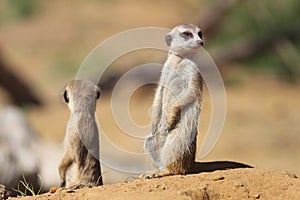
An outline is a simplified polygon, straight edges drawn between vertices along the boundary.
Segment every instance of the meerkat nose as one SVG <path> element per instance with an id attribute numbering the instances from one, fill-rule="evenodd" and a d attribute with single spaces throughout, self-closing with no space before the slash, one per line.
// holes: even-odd
<path id="1" fill-rule="evenodd" d="M 202 46 L 204 46 L 204 42 L 201 40 L 199 40 L 198 43 Z"/>

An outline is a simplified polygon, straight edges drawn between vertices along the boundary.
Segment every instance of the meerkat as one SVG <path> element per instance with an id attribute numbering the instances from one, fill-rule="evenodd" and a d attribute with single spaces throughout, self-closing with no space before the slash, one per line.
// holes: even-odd
<path id="1" fill-rule="evenodd" d="M 70 111 L 70 117 L 67 124 L 65 140 L 64 139 L 65 152 L 59 165 L 60 185 L 67 188 L 81 186 L 91 186 L 102 185 L 101 169 L 99 159 L 99 147 L 98 130 L 95 117 L 96 101 L 100 96 L 100 90 L 98 86 L 89 81 L 79 80 L 73 80 L 66 84 L 63 96 L 63 101 L 67 104 Z"/>
<path id="2" fill-rule="evenodd" d="M 153 104 L 150 112 L 150 116 L 152 128 L 152 135 L 145 140 L 144 148 L 149 155 L 154 165 L 155 169 L 144 174 L 140 177 L 149 178 L 161 177 L 163 176 L 189 173 L 195 163 L 196 143 L 198 120 L 201 108 L 202 94 L 202 78 L 199 72 L 199 61 L 196 55 L 199 50 L 204 44 L 201 30 L 197 26 L 190 24 L 179 25 L 174 28 L 166 35 L 165 40 L 169 48 L 169 52 L 168 57 L 162 69 L 161 75 L 155 95 Z"/>

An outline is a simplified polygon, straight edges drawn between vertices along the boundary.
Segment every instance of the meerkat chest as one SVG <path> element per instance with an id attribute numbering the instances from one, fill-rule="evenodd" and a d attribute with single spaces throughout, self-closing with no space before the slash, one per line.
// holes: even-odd
<path id="1" fill-rule="evenodd" d="M 163 70 L 162 77 L 163 82 L 162 84 L 164 88 L 164 93 L 171 93 L 175 95 L 180 93 L 188 87 L 189 87 L 189 83 L 193 77 L 196 73 L 195 71 L 195 67 L 193 66 L 189 63 L 185 61 L 180 62 L 182 63 L 178 63 L 166 62 L 166 63 Z"/>

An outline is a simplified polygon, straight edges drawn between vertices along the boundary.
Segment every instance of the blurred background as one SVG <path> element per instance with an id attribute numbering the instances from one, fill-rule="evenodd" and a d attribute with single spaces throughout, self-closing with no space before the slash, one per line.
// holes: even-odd
<path id="1" fill-rule="evenodd" d="M 187 0 L 183 1 L 175 0 L 134 0 L 130 1 L 118 0 L 94 0 L 88 1 L 54 0 L 50 1 L 40 0 L 1 0 L 0 5 L 0 142 L 0 184 L 16 188 L 23 174 L 30 180 L 40 181 L 36 174 L 40 174 L 45 190 L 54 185 L 58 185 L 57 165 L 62 151 L 62 143 L 69 114 L 67 107 L 62 103 L 61 94 L 67 81 L 75 78 L 76 73 L 84 59 L 96 45 L 113 35 L 129 29 L 144 27 L 158 27 L 171 28 L 179 24 L 188 23 L 196 24 L 203 30 L 206 44 L 205 48 L 217 64 L 225 83 L 227 98 L 227 117 L 221 137 L 213 150 L 203 161 L 228 160 L 242 162 L 259 168 L 277 170 L 288 170 L 300 175 L 300 100 L 300 1 L 294 0 L 251 0 L 246 1 L 230 0 Z M 118 78 L 135 65 L 151 62 L 163 63 L 167 56 L 166 52 L 150 50 L 143 50 L 130 53 L 116 60 L 102 78 L 99 84 L 103 92 L 97 107 L 97 117 L 102 128 L 112 142 L 130 152 L 142 152 L 142 146 L 132 143 L 115 123 L 111 110 L 111 92 Z M 152 103 L 155 85 L 148 85 L 137 90 L 132 96 L 129 108 L 132 119 L 139 125 L 145 125 L 149 123 L 148 111 Z M 207 129 L 210 118 L 210 97 L 205 89 L 203 107 L 199 127 L 199 148 Z M 104 183 L 115 183 L 131 175 L 112 172 L 112 170 L 104 167 Z M 124 157 L 125 162 L 136 162 L 129 157 Z M 102 146 L 103 151 L 110 151 Z"/>

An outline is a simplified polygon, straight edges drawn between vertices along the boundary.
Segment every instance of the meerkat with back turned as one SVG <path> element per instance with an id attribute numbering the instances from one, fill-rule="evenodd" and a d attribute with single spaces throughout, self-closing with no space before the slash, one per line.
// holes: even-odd
<path id="1" fill-rule="evenodd" d="M 189 173 L 195 163 L 196 143 L 198 120 L 201 108 L 202 94 L 202 78 L 199 72 L 199 63 L 197 53 L 203 45 L 202 32 L 199 28 L 191 24 L 186 24 L 177 26 L 169 32 L 165 38 L 166 42 L 169 47 L 169 55 L 163 67 L 151 110 L 150 115 L 152 126 L 152 135 L 146 139 L 144 147 L 146 151 L 149 155 L 156 169 L 146 173 L 141 177 L 151 178 L 177 174 L 184 174 Z"/>
<path id="2" fill-rule="evenodd" d="M 89 81 L 77 80 L 72 80 L 66 86 L 63 95 L 64 102 L 67 104 L 70 111 L 70 117 L 67 124 L 65 140 L 64 142 L 65 150 L 64 154 L 59 166 L 59 171 L 61 187 L 65 187 L 68 188 L 76 186 L 89 186 L 102 185 L 101 169 L 99 159 L 99 147 L 98 130 L 95 117 L 96 101 L 100 96 L 100 90 L 98 86 Z"/>

